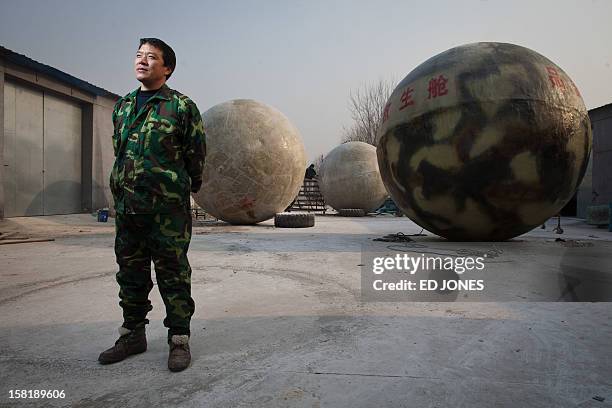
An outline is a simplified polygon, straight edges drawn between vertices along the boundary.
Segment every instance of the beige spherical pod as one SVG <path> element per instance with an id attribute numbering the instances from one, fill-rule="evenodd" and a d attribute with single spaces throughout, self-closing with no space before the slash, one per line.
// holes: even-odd
<path id="1" fill-rule="evenodd" d="M 275 214 L 284 210 L 297 195 L 303 180 L 306 163 L 306 156 L 303 143 L 298 131 L 281 112 L 265 104 L 252 100 L 232 100 L 214 106 L 203 114 L 207 153 L 203 173 L 203 187 L 194 197 L 195 201 L 207 212 L 220 219 L 233 224 L 253 224 L 272 218 Z"/>
<path id="2" fill-rule="evenodd" d="M 320 186 L 325 202 L 336 210 L 345 209 L 362 209 L 368 212 L 377 209 L 384 201 L 388 195 L 379 172 L 375 146 L 362 142 L 349 142 L 340 145 L 333 149 L 324 159 L 322 165 Z"/>

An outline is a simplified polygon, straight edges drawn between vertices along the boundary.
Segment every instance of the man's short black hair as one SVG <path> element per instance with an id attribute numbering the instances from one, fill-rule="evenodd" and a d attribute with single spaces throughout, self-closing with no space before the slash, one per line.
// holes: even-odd
<path id="1" fill-rule="evenodd" d="M 166 76 L 166 81 L 170 78 L 175 69 L 176 65 L 176 57 L 174 52 L 172 48 L 167 44 L 163 41 L 157 38 L 141 38 L 139 48 L 144 44 L 149 44 L 161 50 L 162 52 L 162 57 L 164 62 L 164 66 L 170 68 L 171 72 Z"/>

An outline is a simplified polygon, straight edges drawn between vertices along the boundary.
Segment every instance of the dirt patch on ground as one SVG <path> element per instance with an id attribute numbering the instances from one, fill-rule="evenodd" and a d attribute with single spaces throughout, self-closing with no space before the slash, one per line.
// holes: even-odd
<path id="1" fill-rule="evenodd" d="M 70 236 L 98 234 L 114 234 L 114 220 L 110 219 L 107 223 L 97 222 L 97 218 L 89 214 L 72 214 L 68 215 L 45 216 L 35 217 L 18 217 L 0 220 L 0 243 L 10 241 L 40 239 L 47 239 Z"/>
<path id="2" fill-rule="evenodd" d="M 17 217 L 0 220 L 0 245 L 4 242 L 20 240 L 49 239 L 72 236 L 98 234 L 115 234 L 114 218 L 108 218 L 108 222 L 97 222 L 96 216 L 89 214 L 71 214 L 63 215 L 28 217 Z M 193 235 L 212 233 L 241 233 L 273 230 L 274 228 L 270 221 L 254 225 L 234 225 L 218 220 L 199 220 L 193 221 Z"/>

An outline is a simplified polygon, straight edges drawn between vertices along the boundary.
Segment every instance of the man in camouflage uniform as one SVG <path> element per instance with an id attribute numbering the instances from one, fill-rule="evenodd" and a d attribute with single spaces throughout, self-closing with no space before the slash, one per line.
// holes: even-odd
<path id="1" fill-rule="evenodd" d="M 160 39 L 141 38 L 134 65 L 136 77 L 143 85 L 118 101 L 112 115 L 114 126 L 113 143 L 115 159 L 110 181 L 116 212 L 116 233 L 115 250 L 119 271 L 116 276 L 120 288 L 119 295 L 124 321 L 120 330 L 120 337 L 114 346 L 100 354 L 99 361 L 103 364 L 118 362 L 130 355 L 146 351 L 145 326 L 148 322 L 146 315 L 152 308 L 148 295 L 153 286 L 151 279 L 151 260 L 155 266 L 157 283 L 166 308 L 164 324 L 168 329 L 168 341 L 170 348 L 168 366 L 171 371 L 180 371 L 188 367 L 191 359 L 188 342 L 190 334 L 190 320 L 195 308 L 190 286 L 191 270 L 187 256 L 191 236 L 190 191 L 197 192 L 201 185 L 205 151 L 204 134 L 201 116 L 194 102 L 187 97 L 169 88 L 165 83 L 174 70 L 176 62 L 173 50 Z"/>

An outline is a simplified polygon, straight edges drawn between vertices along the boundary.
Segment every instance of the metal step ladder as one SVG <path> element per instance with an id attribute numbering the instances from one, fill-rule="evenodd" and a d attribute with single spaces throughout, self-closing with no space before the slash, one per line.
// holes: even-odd
<path id="1" fill-rule="evenodd" d="M 305 178 L 298 194 L 298 195 L 286 210 L 289 212 L 294 211 L 317 212 L 325 213 L 327 209 L 319 187 L 318 180 L 314 178 L 312 179 Z"/>

